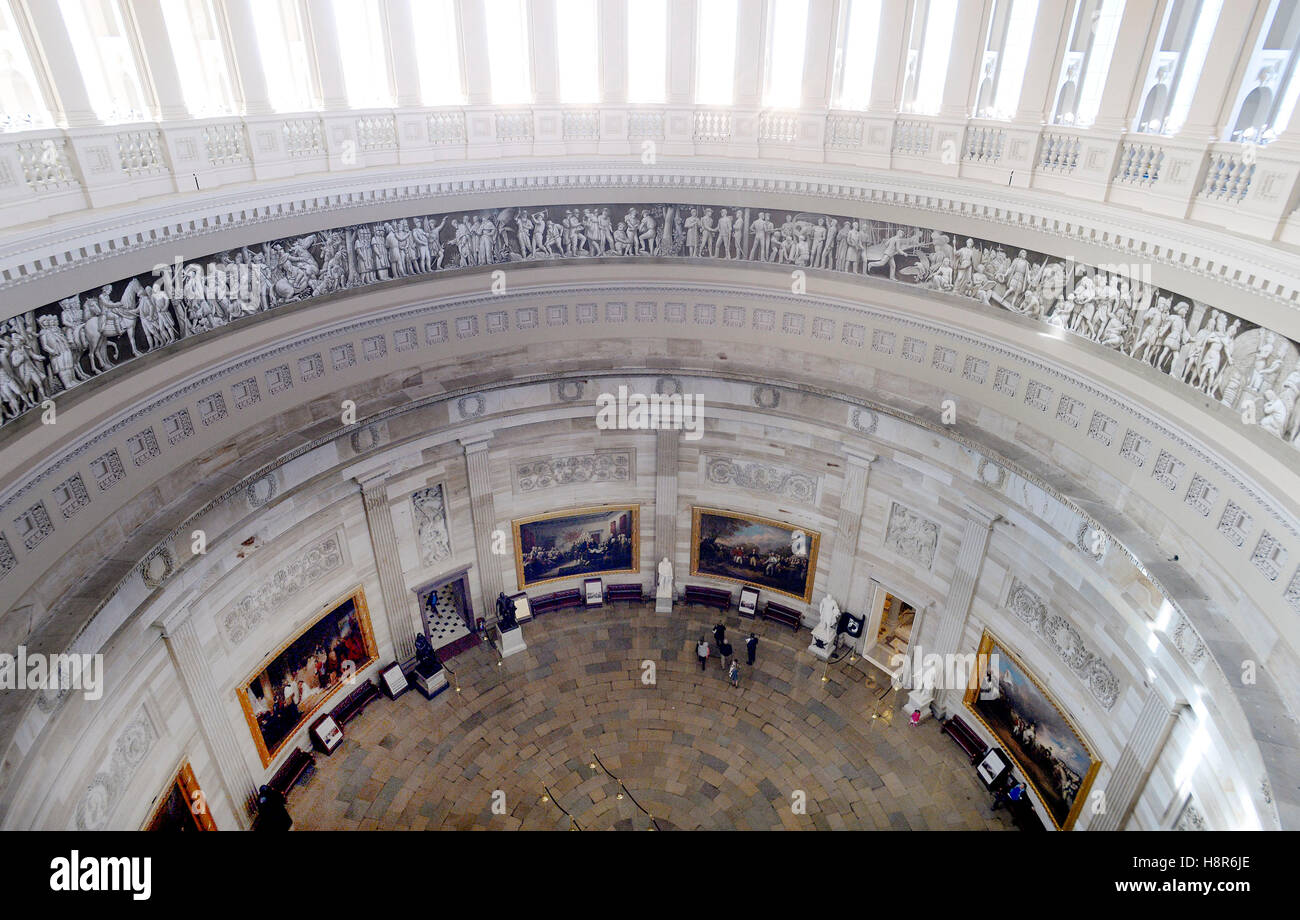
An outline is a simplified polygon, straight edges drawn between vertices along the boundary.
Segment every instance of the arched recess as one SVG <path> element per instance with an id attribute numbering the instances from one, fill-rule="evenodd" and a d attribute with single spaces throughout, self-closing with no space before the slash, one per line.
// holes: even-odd
<path id="1" fill-rule="evenodd" d="M 864 290 L 828 280 L 808 295 L 788 294 L 788 272 L 745 268 L 644 267 L 630 280 L 627 266 L 585 266 L 582 285 L 573 285 L 569 266 L 516 270 L 506 295 L 484 293 L 484 276 L 471 273 L 436 283 L 405 283 L 266 316 L 197 347 L 157 355 L 138 373 L 110 376 L 73 394 L 62 415 L 67 425 L 42 443 L 34 429 L 5 448 L 47 489 L 72 469 L 88 480 L 102 449 L 132 457 L 130 443 L 145 446 L 91 501 L 77 509 L 75 528 L 56 528 L 46 539 L 3 584 L 17 594 L 5 622 L 7 634 L 42 649 L 109 641 L 130 619 L 100 621 L 107 594 L 131 585 L 143 559 L 223 487 L 234 488 L 262 468 L 340 437 L 339 403 L 347 397 L 359 406 L 356 434 L 382 423 L 402 441 L 413 403 L 433 398 L 437 407 L 425 430 L 510 410 L 486 395 L 504 382 L 615 371 L 718 375 L 770 390 L 847 398 L 883 417 L 905 418 L 942 437 L 957 438 L 1038 487 L 1066 498 L 1114 537 L 1179 608 L 1227 673 L 1235 673 L 1243 647 L 1266 664 L 1260 685 L 1235 688 L 1277 789 L 1293 789 L 1278 779 L 1294 727 L 1283 678 L 1294 669 L 1293 627 L 1275 613 L 1277 585 L 1241 579 L 1241 557 L 1223 559 L 1221 530 L 1186 497 L 1192 476 L 1213 476 L 1214 507 L 1239 500 L 1287 539 L 1295 539 L 1293 490 L 1276 490 L 1293 475 L 1285 455 L 1234 428 L 1212 407 L 1199 412 L 1151 373 L 1127 366 L 1096 348 L 1041 336 L 1037 327 L 1011 316 L 955 306 L 942 298 L 883 288 Z M 193 431 L 162 448 L 157 433 L 184 407 Z M 11 740 L 5 769 L 17 769 L 39 731 Z M 955 424 L 942 425 L 942 402 L 950 396 L 958 406 Z M 79 580 L 88 558 L 102 562 L 89 580 Z M 1156 477 L 1163 453 L 1179 461 Z M 764 392 L 755 408 L 779 409 Z M 138 435 L 152 429 L 156 450 Z M 1167 562 L 1178 548 L 1181 564 Z"/>

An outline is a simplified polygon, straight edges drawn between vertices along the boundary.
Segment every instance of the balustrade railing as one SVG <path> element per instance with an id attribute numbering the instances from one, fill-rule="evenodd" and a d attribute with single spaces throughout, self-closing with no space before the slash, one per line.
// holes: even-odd
<path id="1" fill-rule="evenodd" d="M 1234 150 L 1211 150 L 1205 179 L 1200 192 L 1201 197 L 1212 200 L 1236 203 L 1242 201 L 1249 191 L 1256 167 L 1253 157 L 1246 155 L 1239 148 Z"/>
<path id="2" fill-rule="evenodd" d="M 1121 147 L 1118 165 L 1114 180 L 1123 184 L 1143 186 L 1150 186 L 1158 181 L 1162 164 L 1165 158 L 1164 150 L 1160 146 L 1144 142 L 1124 142 Z"/>
<path id="3" fill-rule="evenodd" d="M 1070 174 L 1078 166 L 1082 143 L 1078 135 L 1065 133 L 1049 129 L 1042 132 L 1040 144 L 1040 150 L 1037 162 L 1038 168 L 1047 172 Z"/>
<path id="4" fill-rule="evenodd" d="M 903 155 L 920 156 L 929 152 L 934 128 L 933 124 L 928 121 L 912 119 L 900 119 L 895 121 L 892 149 L 894 153 Z"/>
<path id="5" fill-rule="evenodd" d="M 760 116 L 759 127 L 759 141 L 765 143 L 791 143 L 797 139 L 799 120 L 797 115 L 779 112 L 765 112 Z"/>
<path id="6" fill-rule="evenodd" d="M 731 112 L 715 110 L 695 111 L 693 136 L 696 141 L 723 142 L 730 140 L 733 130 L 733 117 Z"/>

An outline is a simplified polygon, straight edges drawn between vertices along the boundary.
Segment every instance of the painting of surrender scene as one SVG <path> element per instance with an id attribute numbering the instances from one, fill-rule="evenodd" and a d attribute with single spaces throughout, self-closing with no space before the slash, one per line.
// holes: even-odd
<path id="1" fill-rule="evenodd" d="M 328 612 L 273 656 L 257 674 L 241 685 L 237 692 L 264 766 L 270 764 L 293 735 L 339 687 L 352 684 L 357 674 L 378 658 L 362 587 L 330 605 Z"/>
<path id="2" fill-rule="evenodd" d="M 1058 829 L 1070 830 L 1078 816 L 1100 764 L 1085 741 L 1041 685 L 993 635 L 986 631 L 982 638 L 977 659 L 985 669 L 982 681 L 976 668 L 965 697 L 965 704 L 994 735 L 1011 756 L 1042 802 Z"/>
<path id="3" fill-rule="evenodd" d="M 513 521 L 517 582 L 521 591 L 545 582 L 571 577 L 639 571 L 639 505 L 582 507 Z"/>
<path id="4" fill-rule="evenodd" d="M 759 517 L 723 510 L 695 507 L 693 511 L 691 575 L 706 576 L 763 587 L 808 602 L 811 598 L 820 537 L 818 532 Z"/>

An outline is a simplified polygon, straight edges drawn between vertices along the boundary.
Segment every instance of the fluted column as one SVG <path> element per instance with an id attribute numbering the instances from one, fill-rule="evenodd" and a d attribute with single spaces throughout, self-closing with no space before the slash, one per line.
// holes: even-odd
<path id="1" fill-rule="evenodd" d="M 689 106 L 694 104 L 695 69 L 695 34 L 697 26 L 697 0 L 668 0 L 668 25 L 667 104 L 677 106 Z"/>
<path id="2" fill-rule="evenodd" d="M 411 6 L 412 0 L 386 0 L 387 31 L 395 81 L 395 99 L 397 107 L 423 105 L 417 46 Z"/>
<path id="3" fill-rule="evenodd" d="M 183 93 L 178 67 L 162 10 L 160 0 L 134 0 L 126 10 L 134 19 L 140 38 L 141 49 L 147 65 L 160 120 L 170 122 L 187 119 L 190 115 Z"/>
<path id="4" fill-rule="evenodd" d="M 654 566 L 666 557 L 672 562 L 676 571 L 684 575 L 685 571 L 676 558 L 677 537 L 679 453 L 681 433 L 677 430 L 661 429 L 656 432 L 655 482 L 655 541 Z"/>
<path id="5" fill-rule="evenodd" d="M 1067 12 L 1070 6 L 1070 0 L 1040 0 L 1031 41 L 1032 52 L 1028 56 L 1015 118 L 1016 123 L 1037 127 L 1050 121 L 1055 98 L 1055 78 L 1059 70 L 1062 49 L 1068 38 Z"/>
<path id="6" fill-rule="evenodd" d="M 832 88 L 832 76 L 836 39 L 835 17 L 837 5 L 836 0 L 809 0 L 801 96 L 803 109 L 824 110 L 830 106 Z"/>
<path id="7" fill-rule="evenodd" d="M 56 121 L 69 128 L 99 125 L 100 120 L 95 112 L 88 93 L 86 83 L 77 60 L 71 39 L 58 4 L 53 2 L 39 2 L 26 5 L 36 38 L 41 48 L 43 60 L 49 71 L 55 96 L 53 116 Z"/>
<path id="8" fill-rule="evenodd" d="M 491 483 L 488 446 L 492 436 L 490 434 L 472 438 L 460 438 L 465 454 L 482 609 L 487 612 L 490 622 L 495 620 L 495 600 L 504 588 L 500 558 L 492 552 L 493 532 L 496 527 L 496 515 Z"/>
<path id="9" fill-rule="evenodd" d="M 560 101 L 560 92 L 558 71 L 557 0 L 534 0 L 529 5 L 529 21 L 531 36 L 531 51 L 532 79 L 535 105 L 557 105 Z"/>
<path id="10" fill-rule="evenodd" d="M 257 785 L 235 738 L 196 631 L 190 618 L 190 607 L 183 602 L 154 624 L 160 629 L 170 657 L 180 677 L 180 682 L 198 720 L 200 732 L 212 753 L 220 779 L 232 801 L 232 808 L 242 828 L 248 828 L 255 811 Z"/>
<path id="11" fill-rule="evenodd" d="M 992 525 L 999 516 L 969 503 L 966 507 L 967 517 L 947 596 L 938 622 L 931 631 L 934 637 L 932 645 L 924 652 L 945 655 L 958 653 L 990 537 Z M 947 712 L 955 708 L 965 692 L 965 688 L 944 688 L 939 697 L 942 708 Z"/>
<path id="12" fill-rule="evenodd" d="M 407 590 L 401 566 L 398 544 L 387 492 L 387 469 L 356 480 L 361 488 L 367 523 L 383 601 L 396 656 L 399 663 L 412 659 L 415 653 L 415 625 L 414 595 Z"/>
<path id="13" fill-rule="evenodd" d="M 1104 84 L 1097 115 L 1093 125 L 1094 130 L 1119 134 L 1127 131 L 1132 119 L 1132 109 L 1136 94 L 1140 92 L 1143 63 L 1147 60 L 1146 51 L 1148 43 L 1155 40 L 1157 0 L 1127 0 L 1122 15 L 1114 49 Z"/>
<path id="14" fill-rule="evenodd" d="M 236 84 L 239 90 L 245 114 L 250 116 L 267 115 L 274 112 L 259 50 L 252 4 L 263 0 L 225 0 L 224 7 L 231 38 L 231 46 L 238 78 Z"/>
<path id="15" fill-rule="evenodd" d="M 337 25 L 332 6 L 332 0 L 307 0 L 309 24 L 322 99 L 322 108 L 327 111 L 341 111 L 349 108 L 346 85 L 341 66 L 341 53 Z"/>
<path id="16" fill-rule="evenodd" d="M 987 3 L 982 0 L 965 0 L 959 3 L 939 113 L 940 117 L 965 119 L 970 116 L 973 105 L 973 95 L 978 84 L 976 77 L 981 48 L 986 36 L 983 26 Z"/>
<path id="17" fill-rule="evenodd" d="M 1223 111 L 1226 104 L 1234 97 L 1237 87 L 1233 79 L 1237 67 L 1248 55 L 1254 40 L 1263 24 L 1262 18 L 1238 14 L 1226 5 L 1221 11 L 1211 38 L 1209 49 L 1183 126 L 1179 130 L 1178 135 L 1192 141 L 1214 141 L 1227 134 L 1227 126 L 1223 123 L 1229 115 Z"/>
<path id="18" fill-rule="evenodd" d="M 860 617 L 864 615 L 862 607 L 853 607 L 849 598 L 855 582 L 854 571 L 870 467 L 876 455 L 845 446 L 845 466 L 829 574 L 825 591 L 846 609 Z"/>
<path id="19" fill-rule="evenodd" d="M 763 0 L 738 0 L 737 30 L 736 37 L 733 105 L 740 109 L 756 109 L 760 106 L 763 89 L 763 67 L 766 56 L 764 52 L 764 23 L 766 4 Z"/>
<path id="20" fill-rule="evenodd" d="M 598 35 L 600 54 L 600 68 L 601 100 L 606 103 L 622 104 L 627 102 L 628 82 L 628 0 L 598 0 Z"/>
<path id="21" fill-rule="evenodd" d="M 1105 808 L 1088 823 L 1087 830 L 1121 830 L 1126 825 L 1143 790 L 1186 703 L 1180 700 L 1173 703 L 1167 702 L 1156 688 L 1152 687 L 1145 698 L 1134 725 L 1128 733 L 1128 739 L 1103 790 Z"/>
<path id="22" fill-rule="evenodd" d="M 492 90 L 487 38 L 488 26 L 482 0 L 457 0 L 460 24 L 461 54 L 466 80 L 466 100 L 469 105 L 486 105 L 492 103 Z"/>
<path id="23" fill-rule="evenodd" d="M 906 47 L 907 14 L 910 4 L 893 2 L 882 2 L 868 113 L 885 116 L 892 116 L 898 112 L 899 104 L 898 96 Z"/>

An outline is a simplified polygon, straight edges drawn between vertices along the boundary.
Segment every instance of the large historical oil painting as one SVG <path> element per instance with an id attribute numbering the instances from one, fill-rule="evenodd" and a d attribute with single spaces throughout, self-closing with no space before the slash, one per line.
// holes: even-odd
<path id="1" fill-rule="evenodd" d="M 772 520 L 731 511 L 697 507 L 693 509 L 691 575 L 712 577 L 739 583 L 756 585 L 807 602 L 811 600 L 820 536 L 818 532 Z"/>
<path id="2" fill-rule="evenodd" d="M 513 521 L 517 581 L 521 590 L 543 583 L 567 578 L 639 571 L 639 505 L 581 507 Z"/>
<path id="3" fill-rule="evenodd" d="M 1021 773 L 1031 785 L 1058 829 L 1069 830 L 1075 823 L 1100 764 L 1088 744 L 1043 687 L 1010 651 L 987 630 L 981 640 L 978 659 L 982 666 L 976 669 L 964 703 L 994 735 L 1014 760 Z"/>
<path id="4" fill-rule="evenodd" d="M 281 649 L 252 677 L 238 688 L 238 695 L 264 766 L 271 763 L 294 734 L 340 687 L 352 683 L 356 675 L 378 658 L 362 587 L 358 588 L 328 606 L 328 611 L 301 634 Z"/>

